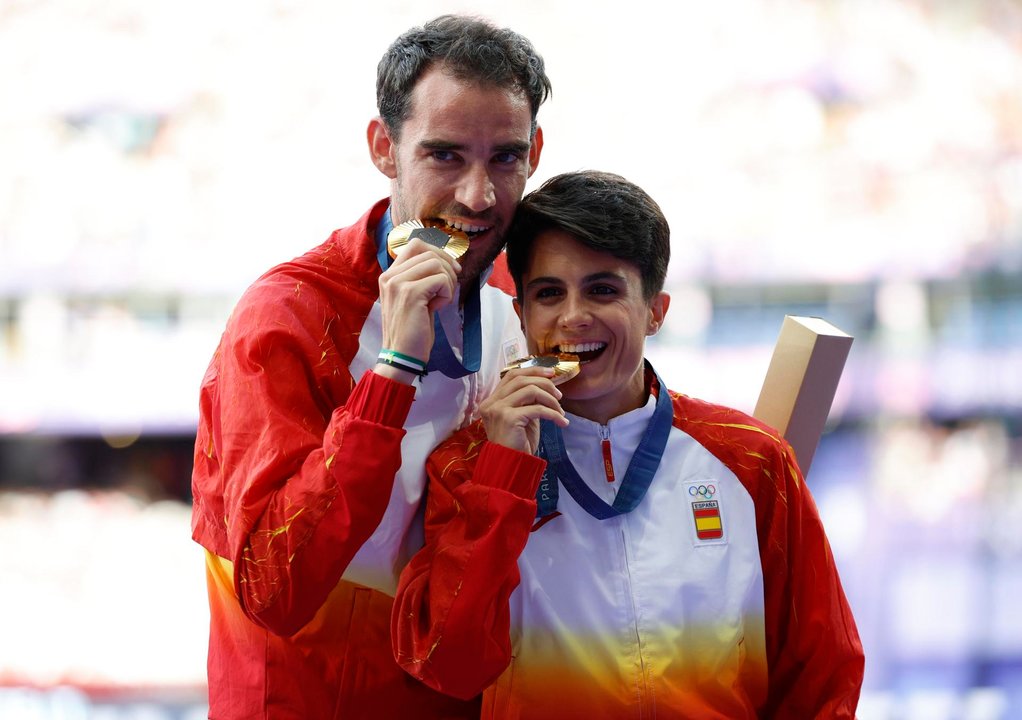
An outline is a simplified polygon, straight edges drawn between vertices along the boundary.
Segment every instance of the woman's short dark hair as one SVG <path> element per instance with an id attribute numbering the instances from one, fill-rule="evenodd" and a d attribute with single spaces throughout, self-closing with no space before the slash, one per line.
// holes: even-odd
<path id="1" fill-rule="evenodd" d="M 649 300 L 663 289 L 670 253 L 670 232 L 668 223 L 657 203 L 641 188 L 618 175 L 595 171 L 579 171 L 554 176 L 523 198 L 507 234 L 507 261 L 519 298 L 523 297 L 522 279 L 529 262 L 533 244 L 541 233 L 551 230 L 559 230 L 569 234 L 582 244 L 633 263 L 640 271 L 645 300 Z"/>
<path id="2" fill-rule="evenodd" d="M 379 115 L 395 138 L 399 138 L 403 123 L 411 114 L 411 95 L 416 83 L 426 70 L 439 63 L 456 78 L 520 91 L 529 100 L 532 117 L 532 134 L 536 131 L 538 109 L 551 92 L 551 84 L 545 73 L 544 61 L 528 39 L 507 28 L 499 28 L 481 19 L 458 15 L 443 15 L 419 27 L 410 29 L 395 40 L 379 62 L 377 72 L 377 99 Z"/>

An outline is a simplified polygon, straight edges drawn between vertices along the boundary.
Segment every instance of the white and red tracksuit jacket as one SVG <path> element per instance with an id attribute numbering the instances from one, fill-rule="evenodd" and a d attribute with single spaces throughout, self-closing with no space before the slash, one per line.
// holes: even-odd
<path id="1" fill-rule="evenodd" d="M 455 380 L 433 372 L 412 388 L 371 373 L 382 343 L 375 230 L 388 205 L 382 200 L 353 226 L 333 233 L 323 245 L 266 273 L 241 297 L 203 381 L 193 476 L 193 538 L 206 548 L 211 621 L 208 667 L 211 718 L 285 718 L 478 717 L 478 705 L 443 696 L 411 679 L 394 663 L 389 638 L 391 599 L 401 567 L 422 542 L 421 524 L 415 521 L 425 483 L 425 459 L 435 445 L 474 418 L 479 403 L 496 383 L 506 358 L 498 351 L 505 344 L 510 355 L 522 348 L 520 327 L 507 294 L 512 286 L 505 267 L 497 267 L 481 292 L 482 366 L 479 373 Z"/>
<path id="2" fill-rule="evenodd" d="M 482 718 L 621 720 L 632 718 L 740 719 L 738 718 L 853 718 L 863 676 L 863 651 L 816 508 L 789 446 L 771 429 L 740 412 L 671 393 L 674 421 L 662 459 L 644 500 L 631 512 L 601 521 L 589 515 L 561 488 L 557 515 L 537 523 L 535 495 L 546 461 L 487 441 L 482 423 L 473 424 L 438 447 L 429 460 L 425 548 L 405 567 L 394 606 L 392 637 L 399 664 L 429 685 L 463 698 L 485 689 Z M 605 428 L 575 415 L 563 433 L 569 458 L 587 485 L 610 504 L 653 411 L 653 393 L 647 405 L 613 419 Z M 609 434 L 614 482 L 608 482 L 600 440 Z"/>

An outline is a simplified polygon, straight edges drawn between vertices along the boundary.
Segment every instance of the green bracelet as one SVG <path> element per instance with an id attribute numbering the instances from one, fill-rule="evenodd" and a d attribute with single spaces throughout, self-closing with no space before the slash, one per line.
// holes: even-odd
<path id="1" fill-rule="evenodd" d="M 426 363 L 413 357 L 388 349 L 381 349 L 377 359 L 379 363 L 385 364 L 414 374 L 419 377 L 423 377 L 427 375 Z"/>

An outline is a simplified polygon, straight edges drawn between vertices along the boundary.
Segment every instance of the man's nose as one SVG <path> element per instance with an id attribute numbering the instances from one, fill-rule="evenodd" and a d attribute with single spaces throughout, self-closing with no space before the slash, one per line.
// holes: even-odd
<path id="1" fill-rule="evenodd" d="M 456 200 L 474 212 L 481 212 L 494 206 L 496 201 L 494 185 L 486 168 L 480 167 L 469 167 L 462 178 L 457 189 Z"/>

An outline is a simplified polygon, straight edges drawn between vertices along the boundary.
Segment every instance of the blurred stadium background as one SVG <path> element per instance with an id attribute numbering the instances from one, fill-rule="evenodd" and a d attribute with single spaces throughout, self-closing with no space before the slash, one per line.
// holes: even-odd
<path id="1" fill-rule="evenodd" d="M 856 338 L 809 480 L 821 508 L 868 654 L 861 720 L 994 720 L 1022 717 L 1022 185 L 1022 4 L 1016 0 L 916 0 L 520 1 L 343 3 L 326 0 L 2 0 L 0 18 L 0 718 L 204 718 L 206 610 L 201 552 L 189 539 L 189 473 L 199 382 L 233 302 L 258 273 L 313 246 L 388 192 L 364 149 L 364 124 L 375 111 L 374 65 L 395 34 L 444 11 L 471 11 L 524 32 L 544 54 L 556 90 L 540 116 L 547 137 L 542 163 L 529 187 L 558 172 L 585 167 L 616 171 L 641 184 L 660 201 L 673 227 L 672 314 L 649 353 L 669 386 L 752 411 L 784 314 L 820 315 Z"/>

